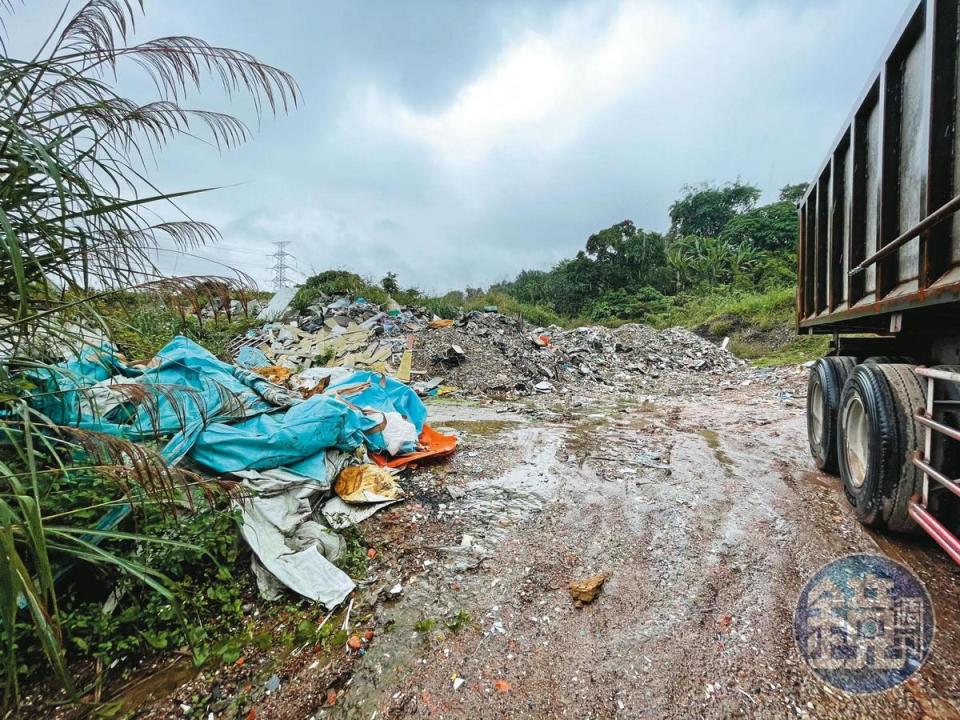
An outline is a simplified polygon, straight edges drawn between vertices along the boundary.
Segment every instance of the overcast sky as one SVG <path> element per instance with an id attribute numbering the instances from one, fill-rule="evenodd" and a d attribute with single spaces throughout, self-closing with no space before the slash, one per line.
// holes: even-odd
<path id="1" fill-rule="evenodd" d="M 741 178 L 761 187 L 769 201 L 783 184 L 808 181 L 818 168 L 906 8 L 909 0 L 557 0 L 461 1 L 147 0 L 147 15 L 138 25 L 137 39 L 184 33 L 248 51 L 295 74 L 305 102 L 288 116 L 266 119 L 250 144 L 224 154 L 189 139 L 167 149 L 150 175 L 166 191 L 213 185 L 233 186 L 189 201 L 191 214 L 218 224 L 224 235 L 223 247 L 201 249 L 198 254 L 242 268 L 269 289 L 271 242 L 287 240 L 302 274 L 340 267 L 379 279 L 388 269 L 398 273 L 401 283 L 433 291 L 491 284 L 526 268 L 545 268 L 577 251 L 591 233 L 627 218 L 651 231 L 667 229 L 667 208 L 685 184 Z M 29 0 L 6 25 L 14 49 L 23 45 L 59 12 L 63 2 Z M 180 273 L 217 272 L 214 263 L 163 254 L 164 268 Z M 198 106 L 220 103 L 214 93 L 195 99 Z M 234 111 L 250 120 L 250 104 L 238 101 Z M 135 95 L 147 87 L 123 76 Z"/>

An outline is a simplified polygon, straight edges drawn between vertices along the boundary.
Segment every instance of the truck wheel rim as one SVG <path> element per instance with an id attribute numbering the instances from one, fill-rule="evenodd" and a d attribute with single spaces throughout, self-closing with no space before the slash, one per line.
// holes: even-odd
<path id="1" fill-rule="evenodd" d="M 854 396 L 846 406 L 844 422 L 845 434 L 845 450 L 850 483 L 855 487 L 860 488 L 865 480 L 869 442 L 869 426 L 866 411 L 860 398 Z"/>
<path id="2" fill-rule="evenodd" d="M 822 386 L 820 382 L 815 382 L 812 389 L 810 405 L 812 436 L 817 443 L 821 442 L 823 427 L 824 403 Z"/>

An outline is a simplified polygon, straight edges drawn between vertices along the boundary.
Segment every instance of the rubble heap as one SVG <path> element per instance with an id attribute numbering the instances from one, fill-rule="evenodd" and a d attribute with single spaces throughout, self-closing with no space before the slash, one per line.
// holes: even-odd
<path id="1" fill-rule="evenodd" d="M 455 391 L 498 397 L 512 397 L 586 387 L 608 393 L 634 393 L 638 387 L 659 390 L 671 380 L 708 384 L 729 383 L 746 365 L 729 352 L 682 328 L 659 330 L 642 324 L 627 324 L 613 329 L 593 325 L 567 330 L 554 326 L 539 328 L 491 309 L 464 313 L 452 321 L 431 316 L 424 308 L 401 307 L 392 301 L 383 308 L 367 301 L 340 296 L 326 298 L 300 315 L 288 307 L 277 312 L 276 319 L 236 339 L 229 347 L 230 356 L 243 366 L 257 369 L 276 382 L 313 368 L 336 367 L 381 372 L 407 382 L 422 396 Z"/>
<path id="2" fill-rule="evenodd" d="M 361 298 L 352 301 L 342 297 L 326 298 L 319 304 L 310 307 L 301 317 L 293 319 L 290 312 L 279 312 L 277 321 L 267 323 L 258 330 L 251 330 L 230 344 L 227 350 L 236 358 L 243 347 L 251 347 L 263 353 L 264 364 L 282 367 L 294 373 L 317 366 L 337 366 L 372 370 L 393 374 L 399 365 L 406 346 L 408 334 L 423 331 L 428 319 L 420 312 L 395 306 L 384 309 Z"/>
<path id="3" fill-rule="evenodd" d="M 451 327 L 425 332 L 418 337 L 414 363 L 415 373 L 442 376 L 447 384 L 456 386 L 467 392 L 497 396 L 550 392 L 568 385 L 588 385 L 615 390 L 637 384 L 644 385 L 663 376 L 690 375 L 714 377 L 734 374 L 745 368 L 745 363 L 727 351 L 682 328 L 671 328 L 663 331 L 641 324 L 626 324 L 616 329 L 588 326 L 565 331 L 557 327 L 537 328 L 503 315 L 475 311 L 461 316 Z"/>

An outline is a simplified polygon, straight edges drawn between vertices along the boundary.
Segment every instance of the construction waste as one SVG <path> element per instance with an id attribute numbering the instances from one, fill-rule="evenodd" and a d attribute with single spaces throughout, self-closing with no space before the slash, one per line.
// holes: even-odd
<path id="1" fill-rule="evenodd" d="M 253 369 L 279 367 L 294 373 L 316 367 L 346 367 L 398 374 L 407 347 L 409 334 L 420 332 L 427 327 L 429 320 L 424 314 L 395 307 L 385 311 L 361 298 L 352 301 L 345 297 L 331 299 L 327 305 L 315 307 L 301 317 L 291 322 L 288 307 L 277 309 L 272 302 L 262 314 L 275 318 L 258 330 L 252 330 L 232 342 L 227 348 L 243 366 Z"/>
<path id="2" fill-rule="evenodd" d="M 583 388 L 615 393 L 629 385 L 644 384 L 672 374 L 707 376 L 730 375 L 748 367 L 731 353 L 680 327 L 659 331 L 647 325 L 626 324 L 614 329 L 591 325 L 568 330 L 554 326 L 537 327 L 497 312 L 495 307 L 464 313 L 454 320 L 431 316 L 425 308 L 402 308 L 391 302 L 388 311 L 361 298 L 352 301 L 343 296 L 327 299 L 300 317 L 290 308 L 275 310 L 275 320 L 236 339 L 229 347 L 237 363 L 281 382 L 300 372 L 292 387 L 304 393 L 317 386 L 315 367 L 342 367 L 380 372 L 408 383 L 421 397 L 454 393 L 500 397 L 513 397 Z"/>
<path id="3" fill-rule="evenodd" d="M 31 379 L 38 388 L 31 402 L 56 424 L 99 432 L 138 442 L 161 440 L 161 455 L 168 464 L 187 466 L 210 475 L 238 477 L 246 491 L 235 500 L 243 516 L 242 534 L 252 549 L 254 569 L 262 595 L 275 598 L 284 586 L 328 607 L 336 606 L 355 588 L 352 580 L 336 566 L 343 544 L 334 531 L 364 519 L 386 505 L 402 500 L 402 491 L 393 478 L 396 470 L 413 461 L 452 454 L 457 439 L 433 431 L 426 423 L 427 409 L 410 387 L 380 373 L 333 368 L 313 368 L 310 392 L 292 390 L 303 377 L 290 375 L 284 387 L 245 367 L 223 362 L 191 340 L 177 336 L 146 365 L 131 365 L 110 345 L 86 346 L 78 356 L 56 366 L 31 370 Z M 127 513 L 110 513 L 109 521 L 115 527 Z"/>
<path id="4" fill-rule="evenodd" d="M 243 517 L 242 535 L 253 550 L 253 569 L 263 596 L 275 599 L 287 588 L 331 608 L 353 590 L 353 581 L 336 566 L 344 545 L 337 532 L 404 498 L 396 474 L 412 463 L 453 454 L 458 441 L 429 427 L 423 398 L 453 394 L 498 397 L 538 396 L 579 391 L 618 393 L 666 378 L 681 382 L 727 383 L 747 365 L 725 350 L 683 329 L 659 330 L 631 323 L 615 329 L 536 327 L 488 308 L 447 319 L 432 316 L 425 308 L 403 308 L 392 301 L 381 307 L 361 298 L 329 297 L 304 312 L 293 311 L 294 292 L 279 292 L 261 312 L 264 323 L 228 344 L 229 363 L 184 337 L 176 337 L 145 365 L 129 365 L 109 342 L 92 343 L 60 366 L 39 368 L 29 373 L 37 389 L 31 404 L 56 424 L 105 433 L 136 442 L 161 442 L 163 460 L 208 474 L 238 478 L 246 492 L 236 501 Z M 102 522 L 116 526 L 126 513 L 116 512 Z"/>
<path id="5" fill-rule="evenodd" d="M 423 333 L 419 339 L 414 357 L 414 369 L 424 373 L 442 375 L 444 383 L 460 388 L 469 393 L 503 397 L 555 392 L 571 387 L 615 391 L 632 383 L 625 383 L 628 375 L 653 381 L 669 373 L 694 373 L 700 375 L 724 375 L 745 368 L 746 364 L 730 353 L 684 329 L 675 328 L 659 331 L 647 325 L 626 324 L 614 329 L 597 326 L 588 326 L 567 330 L 554 326 L 544 328 L 531 326 L 519 319 L 497 314 L 474 311 L 463 315 L 449 327 Z"/>

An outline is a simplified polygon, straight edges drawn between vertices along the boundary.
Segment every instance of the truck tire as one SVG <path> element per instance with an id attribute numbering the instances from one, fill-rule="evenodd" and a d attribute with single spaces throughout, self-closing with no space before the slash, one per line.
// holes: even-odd
<path id="1" fill-rule="evenodd" d="M 811 453 L 818 468 L 829 473 L 836 474 L 838 470 L 837 449 L 837 413 L 841 392 L 848 375 L 856 365 L 856 358 L 831 356 L 818 359 L 811 368 L 808 382 L 807 401 L 807 421 L 808 437 Z"/>
<path id="2" fill-rule="evenodd" d="M 914 366 L 905 364 L 865 364 L 857 367 L 848 378 L 841 395 L 838 421 L 839 467 L 845 493 L 860 522 L 869 526 L 903 532 L 914 530 L 916 526 L 907 511 L 908 502 L 921 486 L 922 476 L 910 459 L 910 454 L 921 446 L 922 428 L 913 417 L 915 410 L 925 404 L 923 384 L 914 371 Z"/>
<path id="3" fill-rule="evenodd" d="M 863 364 L 907 364 L 915 366 L 920 363 L 916 359 L 906 356 L 874 356 L 866 358 L 863 362 Z"/>

